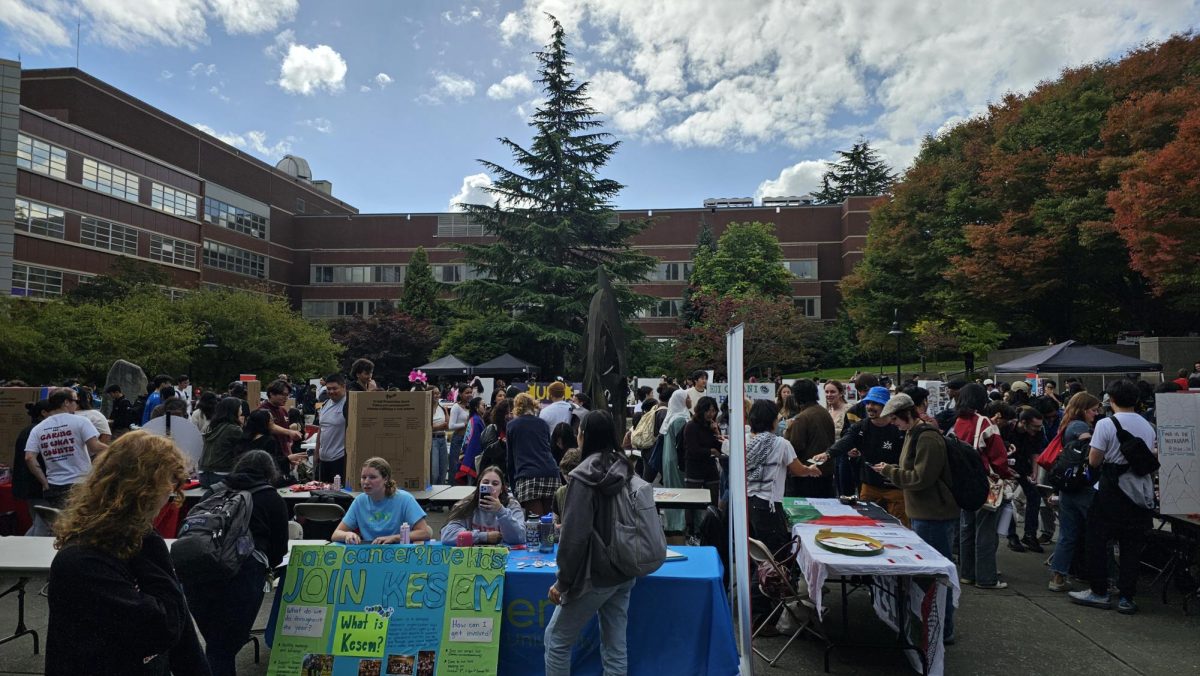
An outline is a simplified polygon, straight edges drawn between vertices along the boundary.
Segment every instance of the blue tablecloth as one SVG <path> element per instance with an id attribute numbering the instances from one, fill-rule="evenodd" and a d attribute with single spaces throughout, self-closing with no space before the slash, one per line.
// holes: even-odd
<path id="1" fill-rule="evenodd" d="M 631 675 L 667 676 L 672 674 L 707 675 L 737 674 L 739 664 L 728 600 L 722 585 L 722 565 L 714 547 L 670 547 L 689 557 L 685 560 L 667 562 L 653 574 L 638 581 L 633 590 L 628 615 L 628 661 Z M 499 675 L 525 676 L 544 673 L 544 630 L 556 607 L 546 598 L 554 577 L 556 568 L 519 567 L 536 559 L 553 560 L 552 556 L 514 550 L 510 556 L 506 574 L 499 668 Z M 593 620 L 581 635 L 573 655 L 572 674 L 587 676 L 602 674 L 598 621 Z"/>
<path id="2" fill-rule="evenodd" d="M 715 548 L 672 546 L 672 550 L 688 556 L 686 560 L 669 561 L 653 574 L 638 581 L 631 595 L 627 633 L 629 673 L 662 676 L 678 674 L 723 676 L 737 674 L 739 665 L 729 603 L 722 585 L 722 566 Z M 557 568 L 530 566 L 534 560 L 553 561 L 553 556 L 514 550 L 510 555 L 505 575 L 504 610 L 500 642 L 499 675 L 530 676 L 544 674 L 544 630 L 556 607 L 546 598 Z M 578 676 L 601 675 L 599 627 L 594 619 L 579 637 L 573 657 L 572 673 Z M 271 646 L 279 605 L 279 585 L 266 629 L 266 643 Z"/>

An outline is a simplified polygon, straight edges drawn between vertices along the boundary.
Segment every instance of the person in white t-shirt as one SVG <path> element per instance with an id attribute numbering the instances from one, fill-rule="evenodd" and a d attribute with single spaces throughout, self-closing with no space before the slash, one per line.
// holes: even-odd
<path id="1" fill-rule="evenodd" d="M 787 476 L 821 477 L 822 473 L 819 467 L 806 465 L 798 459 L 791 443 L 774 434 L 775 422 L 779 410 L 772 400 L 760 399 L 753 403 L 747 416 L 750 429 L 746 445 L 747 494 L 750 508 L 749 519 L 751 537 L 760 540 L 773 552 L 778 551 L 790 538 L 788 525 L 782 504 Z"/>
<path id="2" fill-rule="evenodd" d="M 1151 528 L 1155 499 L 1152 473 L 1139 476 L 1129 469 L 1129 462 L 1122 452 L 1118 428 L 1142 440 L 1151 451 L 1155 450 L 1156 436 L 1154 428 L 1136 411 L 1140 391 L 1133 382 L 1122 379 L 1109 384 L 1106 390 L 1114 415 L 1097 422 L 1090 442 L 1089 461 L 1094 476 L 1099 477 L 1098 489 L 1088 512 L 1085 539 L 1087 570 L 1091 588 L 1070 593 L 1070 600 L 1077 604 L 1106 609 L 1113 607 L 1108 592 L 1108 541 L 1117 541 L 1120 551 L 1117 587 L 1119 592 L 1117 611 L 1124 614 L 1133 614 L 1138 611 L 1134 599 L 1140 563 L 1138 558 L 1144 547 L 1145 535 Z"/>
<path id="3" fill-rule="evenodd" d="M 548 428 L 552 431 L 561 423 L 566 423 L 574 429 L 578 426 L 578 421 L 573 421 L 573 405 L 565 400 L 567 389 L 566 385 L 559 380 L 550 384 L 546 390 L 551 403 L 543 407 L 538 415 L 542 420 L 546 421 Z"/>
<path id="4" fill-rule="evenodd" d="M 93 408 L 92 390 L 87 387 L 81 387 L 78 393 L 79 405 L 75 413 L 88 419 L 95 427 L 98 433 L 100 442 L 107 444 L 112 440 L 111 428 L 109 422 L 103 413 Z"/>
<path id="5" fill-rule="evenodd" d="M 64 389 L 55 392 L 48 397 L 48 417 L 31 430 L 25 450 L 25 461 L 35 479 L 42 485 L 44 497 L 53 507 L 62 507 L 72 486 L 84 480 L 91 471 L 93 457 L 106 450 L 107 446 L 99 440 L 99 434 L 95 427 L 87 418 L 74 414 L 79 405 L 79 396 L 74 390 Z M 37 461 L 40 455 L 47 466 L 44 473 Z"/>
<path id="6" fill-rule="evenodd" d="M 179 376 L 175 388 L 178 396 L 186 402 L 188 415 L 193 409 L 193 398 L 194 391 L 190 383 L 190 379 L 187 373 Z"/>
<path id="7" fill-rule="evenodd" d="M 700 399 L 706 395 L 708 380 L 708 375 L 706 371 L 698 370 L 692 374 L 691 379 L 694 385 L 686 390 L 689 400 L 689 410 L 691 410 Z"/>

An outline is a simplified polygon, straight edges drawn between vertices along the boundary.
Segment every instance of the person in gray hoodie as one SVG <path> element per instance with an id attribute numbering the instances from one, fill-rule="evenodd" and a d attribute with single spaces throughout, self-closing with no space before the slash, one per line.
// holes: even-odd
<path id="1" fill-rule="evenodd" d="M 603 409 L 587 413 L 580 426 L 579 443 L 582 462 L 570 473 L 557 556 L 557 581 L 549 588 L 549 597 L 557 606 L 545 632 L 545 673 L 549 676 L 569 675 L 572 648 L 580 632 L 596 613 L 600 614 L 601 655 L 604 674 L 624 674 L 628 672 L 626 643 L 627 609 L 635 580 L 615 570 L 606 553 L 613 539 L 615 495 L 627 486 L 632 474 L 632 466 L 622 453 L 614 448 L 614 425 L 612 415 Z"/>

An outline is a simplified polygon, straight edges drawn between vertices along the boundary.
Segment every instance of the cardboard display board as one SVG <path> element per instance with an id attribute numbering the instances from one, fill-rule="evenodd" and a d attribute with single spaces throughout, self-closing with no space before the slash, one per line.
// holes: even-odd
<path id="1" fill-rule="evenodd" d="M 256 410 L 262 400 L 262 386 L 261 381 L 255 380 L 243 382 L 246 388 L 246 401 L 250 404 L 251 410 Z"/>
<path id="2" fill-rule="evenodd" d="M 7 463 L 11 458 L 18 436 L 30 423 L 30 417 L 26 405 L 35 403 L 49 394 L 48 388 L 18 388 L 0 388 L 0 448 L 4 449 L 4 455 L 0 458 L 0 462 Z"/>
<path id="3" fill-rule="evenodd" d="M 1160 464 L 1159 476 L 1160 494 L 1160 510 L 1161 514 L 1184 515 L 1200 513 L 1200 464 L 1197 460 L 1200 442 L 1197 437 L 1200 426 L 1200 396 L 1192 393 L 1165 393 L 1156 395 L 1155 407 L 1158 437 L 1157 441 Z"/>
<path id="4" fill-rule="evenodd" d="M 292 549 L 277 616 L 268 674 L 272 676 L 311 674 L 334 676 L 372 675 L 435 676 L 457 674 L 485 676 L 496 673 L 503 604 L 504 580 L 508 551 L 505 547 L 460 548 L 424 545 L 300 546 Z"/>
<path id="5" fill-rule="evenodd" d="M 346 453 L 347 471 L 350 476 L 356 476 L 361 463 L 370 457 L 380 457 L 388 461 L 398 486 L 406 490 L 421 490 L 427 486 L 430 473 L 430 465 L 432 401 L 426 392 L 375 391 L 371 392 L 349 392 L 350 417 L 347 423 Z"/>

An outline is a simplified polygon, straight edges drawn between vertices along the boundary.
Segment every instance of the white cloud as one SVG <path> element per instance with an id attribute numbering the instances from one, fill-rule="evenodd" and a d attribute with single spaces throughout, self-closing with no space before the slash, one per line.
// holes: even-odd
<path id="1" fill-rule="evenodd" d="M 525 0 L 520 8 L 505 15 L 498 26 L 501 38 L 511 44 L 544 45 L 550 33 L 544 12 L 555 14 L 563 23 L 577 60 L 591 71 L 593 102 L 618 131 L 688 147 L 752 149 L 771 144 L 800 149 L 850 143 L 862 134 L 900 169 L 915 154 L 923 135 L 937 131 L 946 120 L 973 115 L 1009 91 L 1023 91 L 1071 66 L 1116 57 L 1124 51 L 1198 25 L 1199 0 L 1063 0 L 1049 14 L 1038 0 L 1014 0 L 1004 3 L 947 3 L 934 0 L 888 3 L 855 0 L 815 3 L 773 0 Z M 583 34 L 596 37 L 591 47 L 579 40 Z"/>
<path id="2" fill-rule="evenodd" d="M 240 149 L 250 151 L 268 160 L 277 160 L 291 151 L 293 138 L 289 136 L 272 144 L 268 142 L 267 134 L 259 130 L 253 130 L 242 133 L 225 133 L 219 132 L 204 124 L 195 123 L 192 125 L 202 132 L 214 137 L 223 142 Z"/>
<path id="3" fill-rule="evenodd" d="M 805 160 L 783 169 L 777 178 L 766 180 L 760 183 L 755 193 L 756 198 L 776 196 L 797 196 L 818 191 L 821 186 L 821 178 L 827 169 L 825 160 Z"/>
<path id="4" fill-rule="evenodd" d="M 382 89 L 393 82 L 393 78 L 386 73 L 380 72 L 375 76 L 374 80 L 378 85 Z"/>
<path id="5" fill-rule="evenodd" d="M 533 91 L 533 84 L 529 77 L 523 73 L 517 73 L 505 77 L 498 83 L 492 84 L 487 91 L 487 97 L 499 100 L 509 99 L 521 94 L 526 94 Z"/>
<path id="6" fill-rule="evenodd" d="M 206 64 L 202 62 L 196 62 L 189 70 L 190 77 L 209 76 L 216 74 L 217 70 L 216 64 Z"/>
<path id="7" fill-rule="evenodd" d="M 480 8 L 463 6 L 457 12 L 453 11 L 444 11 L 441 16 L 444 21 L 453 25 L 459 25 L 473 21 L 479 20 L 482 16 L 482 12 Z"/>
<path id="8" fill-rule="evenodd" d="M 209 93 L 224 102 L 228 103 L 231 99 L 223 93 L 219 86 L 214 85 L 209 88 Z"/>
<path id="9" fill-rule="evenodd" d="M 270 45 L 266 46 L 263 50 L 264 55 L 272 59 L 282 58 L 280 57 L 286 53 L 290 45 L 295 43 L 295 32 L 291 29 L 287 29 L 277 34 Z"/>
<path id="10" fill-rule="evenodd" d="M 174 77 L 174 73 L 169 70 L 163 69 L 160 74 L 160 79 L 166 81 L 164 80 L 169 80 Z"/>
<path id="11" fill-rule="evenodd" d="M 369 92 L 371 91 L 371 87 L 367 85 L 360 85 L 360 87 L 359 91 L 362 92 Z"/>
<path id="12" fill-rule="evenodd" d="M 439 105 L 447 98 L 459 101 L 474 95 L 476 90 L 476 83 L 468 78 L 452 73 L 434 73 L 435 85 L 431 90 L 419 96 L 416 101 L 424 104 L 433 105 Z"/>
<path id="13" fill-rule="evenodd" d="M 486 173 L 479 173 L 464 177 L 459 192 L 449 199 L 448 210 L 453 211 L 463 211 L 459 204 L 494 204 L 498 200 L 485 189 L 492 185 L 492 181 Z"/>
<path id="14" fill-rule="evenodd" d="M 322 117 L 316 117 L 316 118 L 301 120 L 298 124 L 309 127 L 320 133 L 327 134 L 333 132 L 333 127 L 331 121 Z"/>
<path id="15" fill-rule="evenodd" d="M 84 39 L 123 49 L 131 49 L 150 44 L 192 47 L 209 42 L 208 23 L 214 20 L 220 22 L 228 34 L 255 33 L 271 30 L 295 17 L 298 0 L 154 0 L 150 2 L 134 2 L 127 0 L 0 0 L 0 22 L 9 27 L 22 47 L 35 51 L 48 47 L 65 47 L 73 42 L 75 20 L 82 21 Z"/>
<path id="16" fill-rule="evenodd" d="M 291 43 L 281 64 L 279 86 L 289 93 L 307 95 L 323 90 L 333 93 L 340 92 L 343 88 L 348 65 L 338 52 L 326 45 L 319 45 L 312 47 Z"/>

